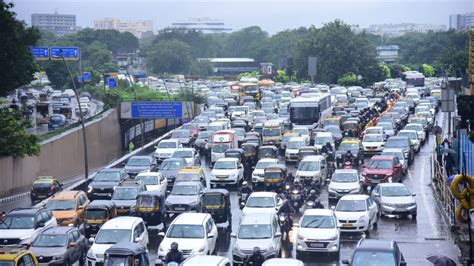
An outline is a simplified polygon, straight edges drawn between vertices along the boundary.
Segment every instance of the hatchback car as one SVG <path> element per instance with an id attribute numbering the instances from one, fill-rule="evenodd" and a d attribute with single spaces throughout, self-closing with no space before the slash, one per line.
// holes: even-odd
<path id="1" fill-rule="evenodd" d="M 384 136 L 381 134 L 365 134 L 362 141 L 362 145 L 364 150 L 364 155 L 376 154 L 380 154 L 384 148 L 385 143 L 384 140 Z"/>
<path id="2" fill-rule="evenodd" d="M 163 261 L 167 254 L 171 248 L 171 244 L 174 242 L 178 243 L 179 248 L 185 258 L 196 255 L 200 255 L 217 254 L 217 242 L 218 232 L 217 227 L 210 214 L 200 213 L 184 213 L 175 218 L 167 230 L 165 235 L 162 231 L 160 234 L 163 238 L 158 249 L 158 259 Z"/>
<path id="3" fill-rule="evenodd" d="M 119 168 L 112 168 L 108 169 L 103 169 L 97 172 L 88 186 L 88 190 L 87 191 L 89 200 L 102 198 L 105 199 L 111 199 L 112 195 L 114 191 L 114 187 L 118 186 L 122 181 L 129 177 L 127 173 L 123 169 Z"/>
<path id="4" fill-rule="evenodd" d="M 404 176 L 407 175 L 408 171 L 408 163 L 403 154 L 403 150 L 402 149 L 386 148 L 382 151 L 381 155 L 384 156 L 396 156 L 402 165 L 403 173 Z"/>
<path id="5" fill-rule="evenodd" d="M 328 196 L 329 200 L 338 200 L 343 196 L 349 194 L 362 194 L 362 187 L 360 178 L 357 169 L 336 169 L 331 178 L 330 182 L 328 186 Z"/>
<path id="6" fill-rule="evenodd" d="M 277 213 L 282 205 L 283 201 L 276 192 L 252 192 L 249 196 L 245 205 L 242 211 L 244 215 L 252 213 Z"/>
<path id="7" fill-rule="evenodd" d="M 180 214 L 186 212 L 201 212 L 201 196 L 204 191 L 204 188 L 201 182 L 183 182 L 175 183 L 171 191 L 169 196 L 165 200 L 166 213 L 169 217 L 174 214 Z"/>
<path id="8" fill-rule="evenodd" d="M 33 252 L 29 251 L 30 250 L 21 249 L 15 248 L 17 249 L 10 250 L 7 252 L 0 252 L 0 265 L 14 266 L 18 266 L 29 265 L 29 266 L 38 265 L 38 262 Z"/>
<path id="9" fill-rule="evenodd" d="M 156 163 L 153 157 L 149 156 L 132 156 L 125 165 L 124 170 L 130 177 L 134 178 L 138 173 L 142 172 L 151 171 L 155 171 L 156 169 Z"/>
<path id="10" fill-rule="evenodd" d="M 172 158 L 181 158 L 185 159 L 187 165 L 192 166 L 196 165 L 200 165 L 201 163 L 200 155 L 196 151 L 194 148 L 182 148 L 175 150 L 171 157 Z"/>
<path id="11" fill-rule="evenodd" d="M 402 165 L 396 156 L 378 156 L 376 155 L 371 158 L 368 163 L 362 174 L 363 177 L 364 187 L 372 187 L 380 183 L 402 182 L 403 172 Z"/>
<path id="12" fill-rule="evenodd" d="M 136 203 L 137 197 L 139 193 L 146 190 L 145 184 L 140 180 L 130 180 L 130 179 L 122 182 L 119 186 L 115 187 L 111 200 L 115 203 L 118 215 L 129 215 L 133 213 L 135 206 L 136 208 Z"/>
<path id="13" fill-rule="evenodd" d="M 182 168 L 186 166 L 186 162 L 185 159 L 181 158 L 169 158 L 164 160 L 163 160 L 159 167 L 158 172 L 159 172 L 164 175 L 167 179 L 167 186 L 168 184 L 167 190 L 171 190 L 172 187 L 175 181 L 175 178 Z"/>
<path id="14" fill-rule="evenodd" d="M 90 202 L 85 192 L 81 191 L 62 191 L 49 199 L 46 203 L 46 208 L 51 211 L 53 215 L 56 219 L 58 223 L 63 226 L 73 226 L 77 227 L 83 222 L 85 213 L 85 208 Z"/>
<path id="15" fill-rule="evenodd" d="M 29 249 L 35 254 L 37 259 L 40 264 L 46 263 L 49 265 L 71 265 L 78 261 L 80 265 L 84 265 L 85 263 L 87 248 L 87 241 L 77 228 L 71 227 L 55 227 L 53 228 L 48 228 L 42 231 L 31 244 Z"/>
<path id="16" fill-rule="evenodd" d="M 139 173 L 136 178 L 137 180 L 141 180 L 144 184 L 146 188 L 147 191 L 157 191 L 164 195 L 166 193 L 168 185 L 168 181 L 164 176 L 164 175 L 158 172 L 147 172 L 143 173 Z"/>
<path id="17" fill-rule="evenodd" d="M 55 177 L 51 176 L 39 176 L 33 183 L 33 184 L 32 188 L 30 192 L 30 197 L 33 204 L 36 201 L 45 199 L 53 195 L 57 192 L 62 190 L 63 186 Z"/>
<path id="18" fill-rule="evenodd" d="M 403 266 L 407 265 L 403 255 L 400 250 L 396 242 L 392 240 L 383 240 L 365 239 L 361 239 L 358 244 L 353 254 L 350 262 L 347 260 L 343 260 L 342 263 L 344 265 L 359 266 L 374 265 L 379 265 L 383 260 L 383 265 L 392 266 Z"/>
<path id="19" fill-rule="evenodd" d="M 244 178 L 244 171 L 243 166 L 239 159 L 235 158 L 221 158 L 216 161 L 211 172 L 210 179 L 209 179 L 211 186 L 221 184 L 223 185 L 228 184 L 233 184 L 238 185 Z"/>
<path id="20" fill-rule="evenodd" d="M 411 194 L 407 187 L 403 184 L 397 183 L 378 184 L 371 192 L 371 198 L 378 204 L 380 211 L 380 215 L 411 215 L 413 219 L 416 219 L 417 213 L 417 206 L 415 198 L 416 194 Z"/>
<path id="21" fill-rule="evenodd" d="M 422 125 L 423 124 L 408 124 L 403 128 L 406 130 L 415 130 L 418 134 L 418 138 L 419 136 L 422 145 L 425 143 L 426 139 L 426 133 Z"/>
<path id="22" fill-rule="evenodd" d="M 335 214 L 337 218 L 337 224 L 341 231 L 342 232 L 364 232 L 367 234 L 373 229 L 377 227 L 379 217 L 377 204 L 367 195 L 344 195 L 339 201 L 335 209 Z"/>
<path id="23" fill-rule="evenodd" d="M 285 158 L 286 162 L 295 162 L 299 160 L 299 149 L 305 146 L 307 146 L 307 142 L 305 137 L 301 136 L 302 137 L 291 137 L 288 142 L 286 147 L 285 154 Z"/>
<path id="24" fill-rule="evenodd" d="M 192 144 L 193 139 L 192 132 L 189 130 L 184 129 L 174 130 L 171 136 L 171 139 L 174 139 L 179 140 L 179 141 L 182 145 L 186 147 L 190 147 Z"/>
<path id="25" fill-rule="evenodd" d="M 410 142 L 414 149 L 415 153 L 417 153 L 420 151 L 421 145 L 421 141 L 418 135 L 417 131 L 413 130 L 408 130 L 404 129 L 406 130 L 402 130 L 396 135 L 399 136 L 403 136 L 407 137 L 410 141 Z"/>
<path id="26" fill-rule="evenodd" d="M 178 139 L 166 139 L 161 141 L 160 141 L 156 147 L 155 146 L 156 149 L 154 155 L 154 156 L 158 162 L 159 160 L 159 162 L 171 157 L 175 150 L 179 148 L 182 148 L 183 146 Z"/>
<path id="27" fill-rule="evenodd" d="M 409 166 L 413 163 L 414 159 L 414 149 L 410 142 L 410 141 L 407 137 L 401 136 L 393 136 L 395 137 L 390 137 L 387 141 L 385 145 L 385 148 L 398 148 L 403 150 L 404 156 L 408 161 Z"/>

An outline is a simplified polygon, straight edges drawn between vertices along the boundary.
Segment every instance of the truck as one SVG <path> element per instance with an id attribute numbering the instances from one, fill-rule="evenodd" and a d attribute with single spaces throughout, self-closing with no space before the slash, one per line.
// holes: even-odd
<path id="1" fill-rule="evenodd" d="M 211 148 L 211 166 L 219 159 L 225 157 L 225 151 L 229 149 L 234 149 L 238 148 L 238 141 L 235 130 L 221 130 L 213 133 L 211 140 L 212 145 Z"/>
<path id="2" fill-rule="evenodd" d="M 262 141 L 264 145 L 275 145 L 279 146 L 281 145 L 284 126 L 282 122 L 278 120 L 268 120 L 270 121 L 265 121 L 263 125 L 262 136 Z"/>

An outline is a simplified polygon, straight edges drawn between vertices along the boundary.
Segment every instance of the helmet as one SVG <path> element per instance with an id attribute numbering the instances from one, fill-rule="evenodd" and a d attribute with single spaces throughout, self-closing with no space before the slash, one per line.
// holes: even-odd
<path id="1" fill-rule="evenodd" d="M 246 187 L 247 185 L 248 187 L 248 182 L 246 181 L 245 180 L 242 184 L 242 186 Z"/>
<path id="2" fill-rule="evenodd" d="M 314 189 L 310 191 L 311 196 L 312 195 L 315 195 L 316 193 L 316 191 Z"/>
<path id="3" fill-rule="evenodd" d="M 326 142 L 326 146 L 332 145 L 330 143 L 330 142 Z"/>
<path id="4" fill-rule="evenodd" d="M 260 255 L 261 252 L 259 247 L 254 247 L 253 250 L 253 255 L 256 255 L 254 256 L 259 255 Z"/>
<path id="5" fill-rule="evenodd" d="M 178 243 L 174 242 L 172 243 L 171 244 L 171 250 L 176 251 L 178 250 Z"/>

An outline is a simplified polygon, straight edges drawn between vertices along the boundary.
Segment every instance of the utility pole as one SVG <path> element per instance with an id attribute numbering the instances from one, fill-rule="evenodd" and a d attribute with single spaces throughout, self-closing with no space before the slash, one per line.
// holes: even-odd
<path id="1" fill-rule="evenodd" d="M 140 104 L 138 101 L 135 89 L 133 85 L 132 84 L 131 78 L 128 71 L 127 67 L 125 64 L 124 68 L 126 72 L 128 78 L 129 86 L 131 87 L 134 94 L 135 101 L 137 105 L 141 131 L 141 146 L 139 147 L 143 148 L 144 144 L 144 127 L 143 120 L 141 115 Z"/>

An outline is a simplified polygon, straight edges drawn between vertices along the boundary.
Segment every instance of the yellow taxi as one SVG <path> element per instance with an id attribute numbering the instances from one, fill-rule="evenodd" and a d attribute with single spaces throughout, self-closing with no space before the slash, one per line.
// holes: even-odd
<path id="1" fill-rule="evenodd" d="M 336 158 L 336 161 L 338 165 L 342 165 L 344 158 L 345 154 L 350 150 L 354 158 L 354 163 L 355 165 L 359 165 L 363 163 L 364 161 L 364 155 L 362 143 L 359 138 L 351 138 L 345 137 L 341 142 L 335 154 Z"/>
<path id="2" fill-rule="evenodd" d="M 342 125 L 342 121 L 340 116 L 329 116 L 331 117 L 324 118 L 322 122 L 322 126 L 325 127 L 331 125 L 335 125 L 340 127 L 341 129 Z"/>
<path id="3" fill-rule="evenodd" d="M 11 266 L 30 265 L 28 266 L 39 265 L 37 260 L 33 252 L 17 247 L 0 247 L 0 265 Z"/>
<path id="4" fill-rule="evenodd" d="M 201 167 L 197 166 L 186 166 L 181 168 L 176 177 L 175 182 L 192 181 L 196 181 L 201 182 L 205 187 L 205 175 L 204 171 Z"/>

